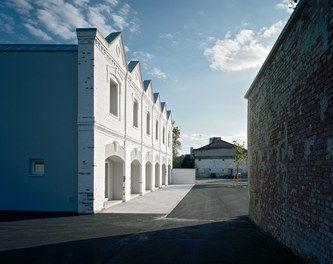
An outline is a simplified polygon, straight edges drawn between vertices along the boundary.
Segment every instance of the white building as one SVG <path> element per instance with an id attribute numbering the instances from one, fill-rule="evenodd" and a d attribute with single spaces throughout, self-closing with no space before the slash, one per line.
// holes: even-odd
<path id="1" fill-rule="evenodd" d="M 194 156 L 194 160 L 196 172 L 196 177 L 233 177 L 237 172 L 243 175 L 247 175 L 247 160 L 243 161 L 241 165 L 237 168 L 235 161 L 235 151 L 232 144 L 222 140 L 220 137 L 210 138 L 209 144 L 197 149 L 193 149 Z"/>
<path id="2" fill-rule="evenodd" d="M 128 64 L 125 57 L 123 38 L 121 33 L 113 33 L 105 38 L 95 29 L 77 29 L 78 45 L 0 45 L 0 64 L 1 88 L 0 107 L 2 118 L 1 137 L 2 157 L 0 163 L 2 170 L 0 181 L 0 210 L 71 211 L 82 213 L 95 213 L 108 206 L 109 201 L 117 200 L 126 202 L 136 195 L 142 195 L 168 184 L 172 165 L 172 123 L 171 112 L 167 110 L 166 104 L 160 101 L 159 93 L 154 93 L 151 81 L 143 81 L 139 61 L 132 61 Z"/>

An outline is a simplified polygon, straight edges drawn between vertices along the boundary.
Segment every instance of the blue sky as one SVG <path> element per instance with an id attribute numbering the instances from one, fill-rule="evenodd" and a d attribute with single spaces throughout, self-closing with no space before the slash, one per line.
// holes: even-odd
<path id="1" fill-rule="evenodd" d="M 166 102 L 168 109 L 172 111 L 173 118 L 181 132 L 182 153 L 189 153 L 190 146 L 196 148 L 207 144 L 210 137 L 217 136 L 229 142 L 236 141 L 247 144 L 247 104 L 244 95 L 289 17 L 292 11 L 288 0 L 181 0 L 175 1 L 163 0 L 8 0 L 0 3 L 0 43 L 76 43 L 75 27 L 97 27 L 104 36 L 115 31 L 123 32 L 127 55 L 127 60 L 136 59 L 140 60 L 143 72 L 143 78 L 152 80 L 155 92 L 160 92 L 161 100 Z"/>

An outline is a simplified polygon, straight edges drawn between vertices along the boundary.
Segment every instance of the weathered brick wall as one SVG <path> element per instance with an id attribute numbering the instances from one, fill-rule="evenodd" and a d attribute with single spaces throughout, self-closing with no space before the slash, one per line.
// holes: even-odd
<path id="1" fill-rule="evenodd" d="M 304 0 L 301 1 L 272 51 L 246 95 L 248 102 L 248 131 L 250 194 L 250 218 L 266 232 L 269 233 L 298 254 L 313 263 L 333 263 L 333 99 L 333 0 Z"/>

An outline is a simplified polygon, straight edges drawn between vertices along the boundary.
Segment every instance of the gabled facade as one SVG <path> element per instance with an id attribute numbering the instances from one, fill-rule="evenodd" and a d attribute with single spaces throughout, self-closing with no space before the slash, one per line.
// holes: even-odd
<path id="1" fill-rule="evenodd" d="M 143 81 L 139 61 L 132 61 L 128 64 L 125 55 L 122 33 L 113 33 L 105 38 L 94 28 L 77 29 L 78 45 L 0 45 L 0 67 L 5 70 L 0 73 L 5 89 L 0 99 L 1 111 L 8 123 L 7 129 L 3 130 L 1 139 L 4 152 L 8 156 L 0 161 L 4 171 L 0 186 L 1 210 L 74 211 L 81 213 L 92 213 L 100 211 L 116 201 L 125 202 L 137 195 L 142 195 L 168 184 L 172 165 L 172 144 L 168 145 L 163 141 L 163 128 L 166 134 L 172 132 L 172 119 L 167 117 L 167 108 L 162 109 L 159 96 L 155 98 L 151 81 Z M 22 151 L 16 151 L 15 144 L 19 144 Z M 19 69 L 19 78 L 13 78 Z M 20 117 L 24 113 L 25 118 Z"/>
<path id="2" fill-rule="evenodd" d="M 210 138 L 210 143 L 200 148 L 193 150 L 194 156 L 194 160 L 196 172 L 196 177 L 233 177 L 236 173 L 240 173 L 243 175 L 247 175 L 247 163 L 246 159 L 237 169 L 235 162 L 235 152 L 232 144 L 222 140 L 220 137 Z"/>

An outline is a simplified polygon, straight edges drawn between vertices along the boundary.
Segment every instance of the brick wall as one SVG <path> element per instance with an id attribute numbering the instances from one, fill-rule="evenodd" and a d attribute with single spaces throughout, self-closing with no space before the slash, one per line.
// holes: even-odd
<path id="1" fill-rule="evenodd" d="M 296 253 L 313 263 L 333 263 L 333 99 L 333 0 L 303 0 L 299 4 L 246 95 L 248 102 L 248 133 L 250 192 L 250 218 L 266 232 L 272 235 Z"/>

